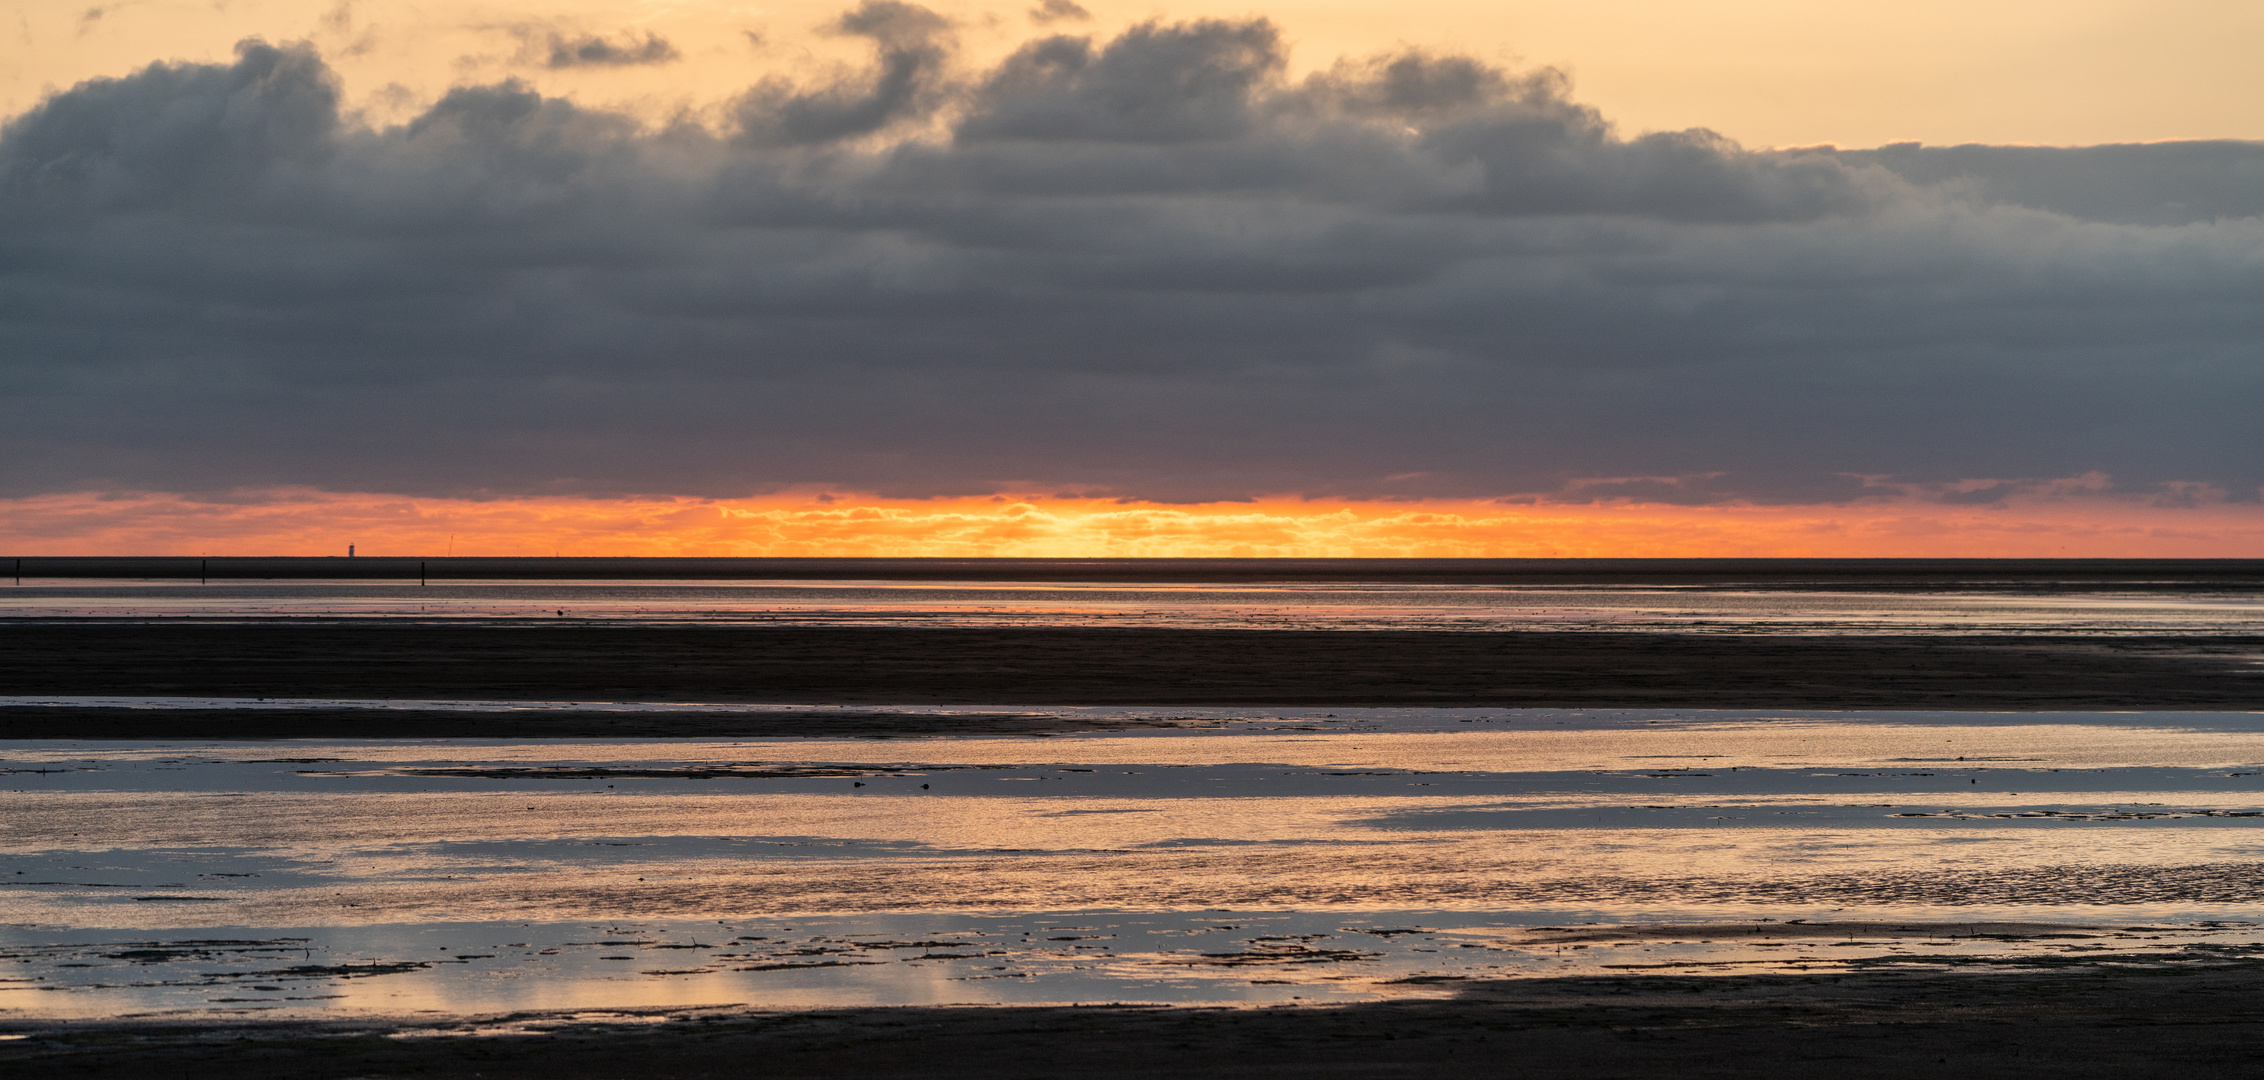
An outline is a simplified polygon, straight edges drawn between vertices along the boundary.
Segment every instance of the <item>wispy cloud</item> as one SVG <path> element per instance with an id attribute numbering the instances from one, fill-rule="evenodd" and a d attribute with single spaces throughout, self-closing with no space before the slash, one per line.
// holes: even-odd
<path id="1" fill-rule="evenodd" d="M 521 61 L 552 69 L 623 67 L 665 64 L 681 59 L 681 53 L 673 43 L 648 30 L 642 34 L 626 33 L 611 38 L 584 33 L 567 33 L 548 27 L 520 27 L 515 29 L 523 42 Z"/>
<path id="2" fill-rule="evenodd" d="M 1093 17 L 1089 11 L 1073 0 L 1044 0 L 1028 10 L 1028 17 L 1034 22 L 1043 24 L 1061 21 L 1089 21 Z"/>

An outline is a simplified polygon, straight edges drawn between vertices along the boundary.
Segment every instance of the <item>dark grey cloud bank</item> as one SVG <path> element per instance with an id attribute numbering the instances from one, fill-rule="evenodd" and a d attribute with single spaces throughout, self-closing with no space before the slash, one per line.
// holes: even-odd
<path id="1" fill-rule="evenodd" d="M 411 493 L 748 493 L 813 482 L 905 495 L 1060 489 L 1178 500 L 1279 492 L 1367 496 L 1565 494 L 1803 502 L 1973 477 L 2022 483 L 2104 471 L 2122 491 L 2209 484 L 2253 500 L 2264 470 L 2264 144 L 2228 142 L 2048 149 L 1982 146 L 1756 153 L 1702 131 L 1622 137 L 1556 76 L 1419 53 L 1345 62 L 1309 80 L 1285 77 L 1280 34 L 1264 21 L 1139 26 L 1111 40 L 1046 35 L 988 71 L 958 64 L 950 25 L 925 9 L 875 0 L 833 27 L 872 42 L 871 70 L 834 86 L 760 80 L 709 123 L 654 128 L 505 84 L 457 89 L 412 123 L 377 130 L 342 118 L 336 80 L 308 47 L 246 43 L 233 65 L 163 64 L 59 93 L 0 133 L 0 492 L 298 485 Z"/>

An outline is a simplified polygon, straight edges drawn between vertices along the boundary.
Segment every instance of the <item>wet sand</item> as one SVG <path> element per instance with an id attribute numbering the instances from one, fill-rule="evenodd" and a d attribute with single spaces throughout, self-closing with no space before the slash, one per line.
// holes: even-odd
<path id="1" fill-rule="evenodd" d="M 2250 1075 L 2264 1028 L 2264 965 L 2236 961 L 2216 968 L 2168 972 L 2093 966 L 1985 975 L 1845 974 L 1814 976 L 1580 978 L 1471 984 L 1448 1000 L 1255 1009 L 1115 1006 L 873 1008 L 782 1012 L 681 1008 L 586 1014 L 182 1026 L 151 1020 L 14 1027 L 24 1038 L 0 1043 L 0 1072 L 62 1078 L 227 1075 L 245 1080 L 403 1075 L 566 1078 L 747 1076 L 754 1062 L 763 1076 L 1439 1077 L 1812 1076 L 1901 1078 L 1958 1075 L 2090 1077 Z"/>
<path id="2" fill-rule="evenodd" d="M 0 694 L 56 695 L 868 704 L 1624 707 L 2027 710 L 2060 709 L 2250 709 L 2264 707 L 2264 635 L 1878 635 L 1858 637 L 1733 634 L 855 627 L 447 626 L 371 622 L 312 625 L 23 624 L 0 627 Z M 233 716 L 167 717 L 162 732 L 130 715 L 16 707 L 0 713 L 0 738 L 223 735 L 247 720 Z M 510 721 L 404 716 L 389 735 L 578 735 L 591 720 L 556 716 L 557 729 Z M 363 719 L 319 711 L 257 720 L 262 735 L 378 735 Z M 743 735 L 837 733 L 652 718 L 634 734 Z"/>

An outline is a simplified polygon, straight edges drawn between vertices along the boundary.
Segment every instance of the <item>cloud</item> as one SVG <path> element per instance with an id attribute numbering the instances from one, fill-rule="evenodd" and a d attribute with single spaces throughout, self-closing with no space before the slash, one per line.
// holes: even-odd
<path id="1" fill-rule="evenodd" d="M 1010 56 L 981 86 L 974 110 L 957 125 L 960 142 L 1000 141 L 1173 143 L 1230 137 L 1249 130 L 1257 121 L 1263 100 L 1254 91 L 1279 75 L 1285 59 L 1276 29 L 1264 22 L 1232 23 L 1209 20 L 1177 26 L 1140 25 L 1097 50 L 1089 39 L 1059 36 L 1032 42 Z"/>
<path id="2" fill-rule="evenodd" d="M 1959 187 L 1983 202 L 2031 207 L 2094 221 L 2154 225 L 2176 225 L 2264 215 L 2264 143 L 2224 140 L 2167 143 L 2064 147 L 1962 145 L 1945 148 L 1900 143 L 1868 151 L 1828 151 L 1832 159 L 1859 164 L 1876 164 L 1913 183 Z"/>
<path id="3" fill-rule="evenodd" d="M 568 35 L 553 29 L 522 27 L 518 31 L 524 43 L 522 61 L 553 69 L 622 67 L 666 64 L 680 59 L 681 53 L 671 42 L 649 31 L 641 35 L 626 33 L 616 40 L 588 34 Z"/>
<path id="4" fill-rule="evenodd" d="M 1625 134 L 1575 96 L 1563 75 L 1417 51 L 1353 59 L 1292 79 L 1279 29 L 1262 20 L 1141 24 L 1110 37 L 1043 34 L 987 68 L 960 58 L 949 22 L 917 5 L 871 0 L 830 25 L 870 44 L 870 64 L 815 83 L 760 80 L 702 124 L 647 125 L 508 83 L 457 88 L 411 123 L 374 129 L 342 115 L 337 80 L 310 46 L 245 43 L 232 64 L 161 64 L 65 90 L 0 128 L 0 496 L 108 489 L 188 492 L 288 486 L 442 496 L 740 496 L 814 485 L 908 497 L 1042 490 L 1179 502 L 1286 493 L 1382 499 L 1542 496 L 1579 501 L 1834 503 L 1922 489 L 1960 500 L 2096 473 L 2106 495 L 2214 491 L 2251 501 L 2264 483 L 2264 307 L 2262 144 L 2224 142 L 2054 149 L 1990 147 L 1752 152 L 1707 131 Z"/>
<path id="5" fill-rule="evenodd" d="M 949 23 L 928 9 L 894 0 L 868 0 L 842 17 L 829 28 L 837 34 L 871 39 L 878 55 L 873 71 L 820 88 L 803 90 L 777 80 L 767 81 L 741 97 L 732 109 L 740 142 L 758 145 L 817 145 L 872 134 L 895 123 L 927 114 L 943 102 L 943 69 L 954 45 Z"/>
<path id="6" fill-rule="evenodd" d="M 1071 0 L 1044 0 L 1028 10 L 1028 16 L 1032 21 L 1042 24 L 1060 21 L 1090 21 L 1093 17 L 1088 10 Z"/>

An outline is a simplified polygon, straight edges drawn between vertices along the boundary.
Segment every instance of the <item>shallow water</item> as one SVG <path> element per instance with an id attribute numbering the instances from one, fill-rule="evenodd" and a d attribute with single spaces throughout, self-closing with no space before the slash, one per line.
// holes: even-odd
<path id="1" fill-rule="evenodd" d="M 1885 963 L 2040 964 L 2078 952 L 2153 964 L 2247 955 L 2264 922 L 2264 713 L 1885 713 L 1337 708 L 1328 710 L 1079 709 L 1077 715 L 1177 719 L 1189 728 L 1040 737 L 610 741 L 10 742 L 0 752 L 0 1017 L 185 1010 L 471 1012 L 646 1005 L 1093 1001 L 1253 1002 L 1443 993 L 1457 980 L 1600 970 L 1722 971 Z M 1559 945 L 1533 926 L 1703 923 L 1683 936 Z M 1720 930 L 1765 919 L 1910 926 L 1762 943 Z M 1942 920 L 2073 924 L 2075 938 L 2013 934 L 1943 939 Z"/>
<path id="2" fill-rule="evenodd" d="M 1594 911 L 1526 911 L 1508 919 L 1461 912 L 1146 912 L 1102 909 L 1018 914 L 924 913 L 693 921 L 453 922 L 283 929 L 222 927 L 158 936 L 79 931 L 65 940 L 0 942 L 0 960 L 22 973 L 0 979 L 15 1016 L 115 1019 L 226 1014 L 312 1017 L 371 1014 L 439 1021 L 532 1012 L 700 1007 L 1080 1003 L 1275 1004 L 1447 996 L 1470 981 L 1564 976 L 1865 971 L 2031 971 L 2078 963 L 2169 969 L 2245 961 L 2264 951 L 2264 927 L 2249 923 L 2083 924 L 1845 922 L 1790 924 L 1771 918 L 1723 918 L 1707 924 L 1653 925 L 1636 934 L 1601 929 Z"/>
<path id="3" fill-rule="evenodd" d="M 468 624 L 554 620 L 690 624 L 993 626 L 1142 626 L 1171 628 L 1649 630 L 1689 632 L 1980 633 L 2023 631 L 2147 633 L 2252 632 L 2264 627 L 2264 605 L 2251 594 L 2176 588 L 2158 593 L 1965 589 L 1944 593 L 1816 591 L 1727 587 L 1500 587 L 1316 584 L 1025 584 L 922 582 L 704 582 L 626 583 L 449 581 L 428 586 L 347 581 L 181 583 L 30 579 L 20 587 L 0 587 L 0 619 L 149 621 L 171 619 L 235 622 L 369 619 Z"/>

